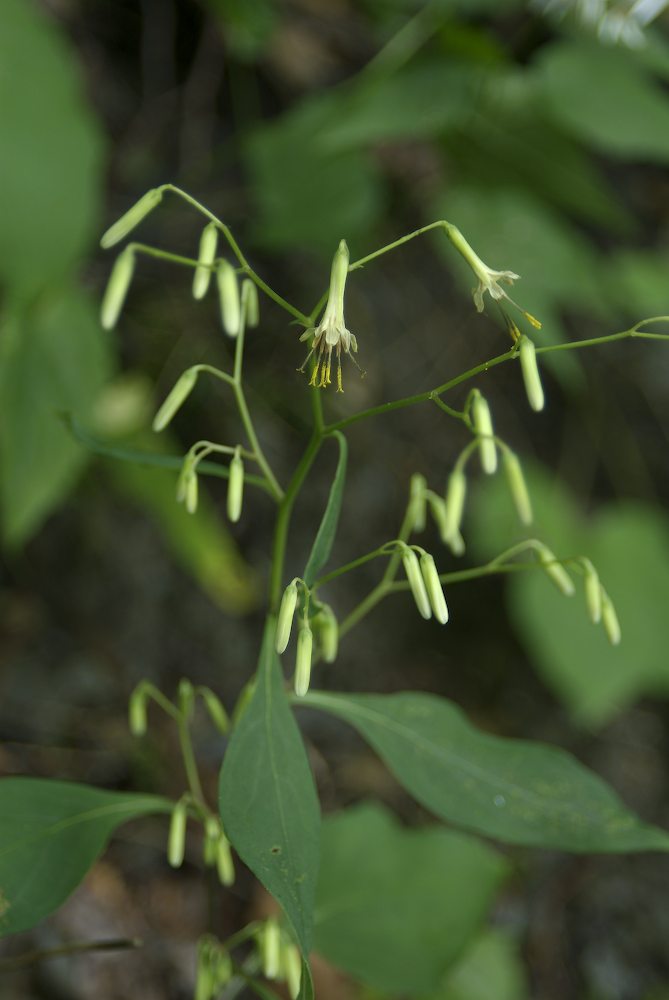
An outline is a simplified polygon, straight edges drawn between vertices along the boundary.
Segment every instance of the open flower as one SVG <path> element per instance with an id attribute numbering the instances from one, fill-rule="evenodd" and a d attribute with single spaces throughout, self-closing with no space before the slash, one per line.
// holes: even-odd
<path id="1" fill-rule="evenodd" d="M 318 326 L 307 329 L 300 338 L 301 342 L 313 337 L 311 348 L 299 371 L 303 371 L 314 354 L 316 355 L 316 362 L 312 372 L 309 384 L 319 388 L 324 388 L 331 383 L 332 356 L 334 351 L 337 365 L 337 391 L 342 392 L 341 352 L 345 352 L 359 369 L 351 352 L 357 352 L 358 348 L 356 337 L 346 328 L 343 309 L 346 278 L 348 273 L 349 253 L 346 242 L 342 239 L 333 260 L 328 299 L 322 319 Z"/>

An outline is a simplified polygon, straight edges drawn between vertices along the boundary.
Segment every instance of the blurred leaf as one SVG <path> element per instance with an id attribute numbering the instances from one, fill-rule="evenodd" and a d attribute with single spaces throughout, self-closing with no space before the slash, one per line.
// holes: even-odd
<path id="1" fill-rule="evenodd" d="M 31 293 L 56 280 L 62 280 L 84 251 L 97 225 L 100 192 L 102 140 L 100 130 L 83 101 L 76 63 L 55 23 L 43 14 L 38 4 L 27 0 L 3 0 L 0 39 L 0 128 L 3 150 L 0 163 L 0 281 L 12 285 L 16 293 Z"/>
<path id="2" fill-rule="evenodd" d="M 109 342 L 100 329 L 96 311 L 83 292 L 67 288 L 62 293 L 45 296 L 35 305 L 7 314 L 0 339 L 0 489 L 3 537 L 8 544 L 15 546 L 26 540 L 71 487 L 86 457 L 81 449 L 71 438 L 58 416 L 62 410 L 70 411 L 85 420 L 91 412 L 100 389 L 109 376 L 111 367 Z"/>
<path id="3" fill-rule="evenodd" d="M 220 20 L 225 36 L 226 48 L 237 57 L 249 61 L 259 56 L 270 40 L 277 23 L 278 13 L 272 0 L 254 0 L 253 4 L 245 0 L 205 0 L 206 4 Z"/>
<path id="4" fill-rule="evenodd" d="M 154 796 L 103 791 L 82 785 L 57 781 L 13 777 L 0 780 L 0 936 L 28 929 L 63 903 L 87 873 L 118 826 L 139 816 L 169 812 L 173 804 L 165 799 Z"/>
<path id="5" fill-rule="evenodd" d="M 633 51 L 623 46 L 606 46 L 585 40 L 556 42 L 541 52 L 536 67 L 539 85 L 545 97 L 547 110 L 553 117 L 588 144 L 606 153 L 630 159 L 666 162 L 669 158 L 669 98 L 646 71 Z"/>
<path id="6" fill-rule="evenodd" d="M 244 862 L 283 908 L 305 957 L 310 952 L 315 891 L 319 860 L 320 828 L 319 804 L 303 742 L 287 701 L 278 657 L 274 650 L 274 622 L 265 631 L 258 670 L 258 679 L 250 701 L 235 728 L 224 757 L 220 778 L 220 811 L 226 834 Z"/>
<path id="7" fill-rule="evenodd" d="M 629 319 L 636 321 L 643 316 L 668 314 L 669 310 L 669 290 L 667 279 L 669 272 L 669 256 L 666 252 L 631 250 L 621 250 L 607 261 L 606 275 L 610 296 Z"/>
<path id="8" fill-rule="evenodd" d="M 400 782 L 423 805 L 447 821 L 509 843 L 580 852 L 621 852 L 669 849 L 669 834 L 641 823 L 621 802 L 608 786 L 563 750 L 535 742 L 500 738 L 474 729 L 459 709 L 445 699 L 422 693 L 379 695 L 328 694 L 312 691 L 300 701 L 346 720 L 371 744 Z"/>
<path id="9" fill-rule="evenodd" d="M 490 1000 L 494 994 L 494 1000 L 524 1000 L 530 995 L 522 960 L 517 946 L 509 936 L 498 930 L 492 930 L 483 934 L 467 951 L 463 958 L 447 977 L 440 989 L 430 995 L 429 1000 Z"/>
<path id="10" fill-rule="evenodd" d="M 666 612 L 666 596 L 669 592 L 669 523 L 660 510 L 626 501 L 601 510 L 595 518 L 583 519 L 565 488 L 545 472 L 528 475 L 536 517 L 533 533 L 548 543 L 558 556 L 587 555 L 596 566 L 603 584 L 613 600 L 621 622 L 623 640 L 619 647 L 610 647 L 602 628 L 592 625 L 587 617 L 579 579 L 575 597 L 565 599 L 538 570 L 516 575 L 507 582 L 509 606 L 514 625 L 538 671 L 581 723 L 602 724 L 643 694 L 669 694 L 669 618 Z M 471 509 L 471 534 L 486 556 L 500 551 L 516 540 L 517 531 L 507 527 L 507 511 L 512 515 L 503 482 L 489 482 L 479 491 Z"/>
<path id="11" fill-rule="evenodd" d="M 338 524 L 346 478 L 347 458 L 348 449 L 346 439 L 340 432 L 335 432 L 334 436 L 339 446 L 339 458 L 325 510 L 304 571 L 303 577 L 308 587 L 312 586 L 319 572 L 326 564 L 330 556 Z"/>
<path id="12" fill-rule="evenodd" d="M 481 925 L 494 893 L 508 869 L 504 860 L 477 840 L 435 826 L 412 830 L 402 828 L 386 810 L 377 805 L 362 805 L 327 818 L 323 824 L 321 871 L 318 884 L 315 920 L 315 948 L 336 966 L 375 988 L 394 994 L 420 995 L 438 987 L 446 969 L 457 960 Z"/>

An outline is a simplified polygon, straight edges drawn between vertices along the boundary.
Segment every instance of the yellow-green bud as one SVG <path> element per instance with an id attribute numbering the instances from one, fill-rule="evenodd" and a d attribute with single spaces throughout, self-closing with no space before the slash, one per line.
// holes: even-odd
<path id="1" fill-rule="evenodd" d="M 462 519 L 466 494 L 466 478 L 464 472 L 456 469 L 450 474 L 445 504 L 445 523 L 444 530 L 447 538 L 454 536 L 459 532 Z"/>
<path id="2" fill-rule="evenodd" d="M 189 680 L 185 679 L 181 679 L 178 684 L 177 695 L 179 710 L 186 719 L 192 718 L 195 700 L 195 692 L 193 686 Z"/>
<path id="3" fill-rule="evenodd" d="M 208 868 L 216 864 L 217 860 L 218 845 L 221 834 L 221 827 L 216 817 L 210 815 L 205 819 L 204 830 L 203 857 L 204 863 Z"/>
<path id="4" fill-rule="evenodd" d="M 528 526 L 532 521 L 533 517 L 530 496 L 518 457 L 511 450 L 503 449 L 503 463 L 509 488 L 520 522 Z"/>
<path id="5" fill-rule="evenodd" d="M 108 249 L 123 239 L 162 201 L 162 191 L 158 189 L 151 189 L 145 194 L 120 218 L 106 230 L 100 241 L 101 248 Z"/>
<path id="6" fill-rule="evenodd" d="M 402 552 L 402 560 L 405 572 L 418 610 L 421 616 L 425 619 L 429 619 L 432 614 L 429 598 L 416 554 L 412 549 L 405 547 Z"/>
<path id="7" fill-rule="evenodd" d="M 582 561 L 585 573 L 584 580 L 585 598 L 589 617 L 593 624 L 598 624 L 602 616 L 602 590 L 597 572 L 589 559 L 585 558 Z"/>
<path id="8" fill-rule="evenodd" d="M 246 327 L 253 328 L 257 327 L 259 322 L 259 305 L 257 288 L 254 282 L 247 278 L 243 280 L 241 290 L 241 300 L 244 311 Z"/>
<path id="9" fill-rule="evenodd" d="M 129 728 L 132 735 L 138 737 L 143 736 L 147 730 L 147 712 L 146 708 L 147 696 L 144 684 L 140 683 L 134 690 L 131 695 L 129 702 Z"/>
<path id="10" fill-rule="evenodd" d="M 287 647 L 290 637 L 294 615 L 297 603 L 298 590 L 296 582 L 292 581 L 286 588 L 283 595 L 278 616 L 275 646 L 277 653 L 282 654 Z"/>
<path id="11" fill-rule="evenodd" d="M 181 866 L 183 862 L 185 853 L 185 843 L 187 816 L 187 808 L 182 799 L 175 806 L 172 812 L 168 838 L 167 859 L 170 866 L 177 868 Z"/>
<path id="12" fill-rule="evenodd" d="M 301 622 L 298 632 L 294 684 L 295 694 L 299 697 L 305 696 L 309 688 L 311 669 L 313 638 L 312 631 L 308 624 Z"/>
<path id="13" fill-rule="evenodd" d="M 222 324 L 225 331 L 230 337 L 236 337 L 240 330 L 240 297 L 237 277 L 234 267 L 228 262 L 222 259 L 217 266 L 217 282 L 219 294 L 221 317 Z"/>
<path id="14" fill-rule="evenodd" d="M 216 860 L 218 876 L 221 884 L 227 887 L 233 885 L 235 878 L 235 872 L 229 842 L 225 836 L 221 831 L 217 846 Z"/>
<path id="15" fill-rule="evenodd" d="M 534 343 L 529 337 L 521 336 L 519 347 L 519 355 L 523 379 L 528 400 L 531 408 L 537 412 L 542 410 L 544 406 L 544 394 L 536 358 L 536 351 Z"/>
<path id="16" fill-rule="evenodd" d="M 218 230 L 215 223 L 211 222 L 202 230 L 199 247 L 198 263 L 194 273 L 192 292 L 195 299 L 202 299 L 208 290 L 212 274 L 212 266 L 215 259 L 218 240 Z"/>
<path id="17" fill-rule="evenodd" d="M 281 970 L 280 963 L 281 945 L 279 924 L 276 919 L 272 917 L 267 920 L 262 930 L 260 946 L 263 975 L 268 979 L 273 980 L 279 976 Z"/>
<path id="18" fill-rule="evenodd" d="M 410 486 L 410 493 L 408 519 L 411 524 L 411 530 L 418 532 L 422 532 L 425 528 L 426 524 L 426 502 L 425 491 L 427 487 L 427 483 L 424 476 L 420 474 L 415 474 L 411 477 Z"/>
<path id="19" fill-rule="evenodd" d="M 134 271 L 135 263 L 135 256 L 132 246 L 127 246 L 116 259 L 102 300 L 100 320 L 103 328 L 109 330 L 115 326 L 124 303 Z"/>
<path id="20" fill-rule="evenodd" d="M 235 523 L 240 519 L 242 508 L 244 481 L 244 467 L 240 452 L 239 446 L 235 452 L 230 464 L 227 494 L 227 511 L 228 517 L 231 522 Z"/>
<path id="21" fill-rule="evenodd" d="M 291 1000 L 297 1000 L 300 990 L 302 970 L 302 961 L 300 951 L 293 943 L 285 944 L 282 950 L 281 962 L 283 977 L 285 978 Z"/>
<path id="22" fill-rule="evenodd" d="M 432 554 L 425 552 L 420 556 L 420 568 L 434 616 L 442 624 L 446 624 L 449 618 L 449 614 L 438 572 Z"/>
<path id="23" fill-rule="evenodd" d="M 491 414 L 487 401 L 477 389 L 473 392 L 472 411 L 472 420 L 474 429 L 479 438 L 479 450 L 482 468 L 485 473 L 492 474 L 496 472 L 497 466 L 497 451 L 493 436 L 494 432 Z"/>
<path id="24" fill-rule="evenodd" d="M 199 939 L 197 950 L 197 970 L 194 1000 L 211 1000 L 215 987 L 213 978 L 212 961 L 213 956 L 212 939 L 208 934 Z"/>
<path id="25" fill-rule="evenodd" d="M 218 991 L 227 985 L 230 981 L 233 975 L 233 966 L 229 953 L 221 948 L 218 948 L 211 962 L 212 974 L 215 990 Z"/>
<path id="26" fill-rule="evenodd" d="M 464 554 L 465 550 L 465 545 L 464 540 L 459 530 L 449 536 L 446 541 L 453 554 L 458 557 Z"/>
<path id="27" fill-rule="evenodd" d="M 323 605 L 318 617 L 320 645 L 322 650 L 323 658 L 326 663 L 332 663 L 336 660 L 338 649 L 339 630 L 337 621 L 333 611 L 328 605 Z"/>
<path id="28" fill-rule="evenodd" d="M 183 372 L 156 413 L 153 422 L 153 430 L 160 433 L 171 421 L 193 389 L 197 380 L 198 374 L 198 368 L 194 366 Z"/>
<path id="29" fill-rule="evenodd" d="M 614 606 L 610 598 L 606 592 L 602 590 L 602 606 L 601 610 L 602 622 L 609 642 L 614 646 L 619 645 L 621 640 L 621 630 L 619 620 Z"/>
<path id="30" fill-rule="evenodd" d="M 193 514 L 196 512 L 198 504 L 198 478 L 196 473 L 191 470 L 185 480 L 185 506 L 188 513 Z"/>
<path id="31" fill-rule="evenodd" d="M 547 574 L 562 593 L 566 596 L 572 596 L 575 591 L 575 587 L 571 578 L 561 563 L 557 561 L 556 557 L 552 551 L 542 543 L 538 543 L 536 547 L 540 561 Z"/>
<path id="32" fill-rule="evenodd" d="M 224 707 L 220 700 L 209 687 L 199 686 L 196 691 L 202 698 L 211 718 L 219 732 L 224 735 L 228 733 L 230 726 L 229 719 Z"/>

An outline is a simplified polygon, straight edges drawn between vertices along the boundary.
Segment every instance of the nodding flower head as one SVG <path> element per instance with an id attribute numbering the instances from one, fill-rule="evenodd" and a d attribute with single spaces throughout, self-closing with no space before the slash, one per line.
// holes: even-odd
<path id="1" fill-rule="evenodd" d="M 313 336 L 311 348 L 299 371 L 303 371 L 311 358 L 315 355 L 316 361 L 311 374 L 310 385 L 319 388 L 326 388 L 331 382 L 332 355 L 334 351 L 337 364 L 337 392 L 343 392 L 341 362 L 342 352 L 348 355 L 354 363 L 359 368 L 351 352 L 358 352 L 357 339 L 346 327 L 344 317 L 344 294 L 349 262 L 349 252 L 345 240 L 341 241 L 333 259 L 328 299 L 323 316 L 318 326 L 309 328 L 300 337 L 301 342 L 308 340 Z"/>

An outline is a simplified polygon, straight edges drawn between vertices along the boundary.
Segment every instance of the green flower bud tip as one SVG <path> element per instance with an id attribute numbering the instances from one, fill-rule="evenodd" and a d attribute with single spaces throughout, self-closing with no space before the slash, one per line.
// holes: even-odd
<path id="1" fill-rule="evenodd" d="M 216 860 L 218 876 L 222 885 L 228 887 L 234 884 L 235 878 L 234 866 L 229 843 L 225 836 L 221 831 L 217 846 Z"/>
<path id="2" fill-rule="evenodd" d="M 519 355 L 523 379 L 528 400 L 531 408 L 537 413 L 544 408 L 544 394 L 536 358 L 536 351 L 534 343 L 527 336 L 520 337 Z"/>
<path id="3" fill-rule="evenodd" d="M 129 246 L 120 253 L 115 262 L 102 300 L 100 320 L 103 328 L 110 331 L 116 324 L 125 300 L 134 271 L 135 263 L 135 255 L 133 249 Z"/>
<path id="4" fill-rule="evenodd" d="M 257 288 L 255 284 L 252 280 L 247 278 L 242 282 L 241 297 L 242 306 L 244 310 L 246 325 L 251 328 L 257 327 L 259 322 L 259 305 Z"/>
<path id="5" fill-rule="evenodd" d="M 228 517 L 231 522 L 235 523 L 240 519 L 242 508 L 244 481 L 244 468 L 242 459 L 238 448 L 235 452 L 230 464 L 227 497 L 227 511 Z"/>
<path id="6" fill-rule="evenodd" d="M 463 472 L 457 469 L 450 474 L 445 504 L 445 531 L 447 538 L 451 538 L 459 532 L 463 514 L 466 494 L 466 479 Z"/>
<path id="7" fill-rule="evenodd" d="M 202 299 L 208 290 L 212 273 L 212 266 L 215 259 L 218 240 L 218 230 L 215 223 L 211 222 L 204 228 L 200 239 L 198 261 L 198 265 L 195 270 L 192 289 L 193 295 L 196 300 Z"/>
<path id="8" fill-rule="evenodd" d="M 296 660 L 294 680 L 294 686 L 295 694 L 299 697 L 304 697 L 308 692 L 310 680 L 312 655 L 313 637 L 310 627 L 306 624 L 302 623 L 298 632 Z"/>
<path id="9" fill-rule="evenodd" d="M 584 583 L 586 605 L 590 619 L 593 624 L 598 624 L 602 617 L 602 590 L 597 572 L 589 559 L 584 559 L 583 562 L 585 572 Z"/>
<path id="10" fill-rule="evenodd" d="M 234 337 L 238 336 L 240 329 L 240 297 L 237 276 L 235 270 L 229 262 L 221 260 L 217 268 L 217 282 L 219 294 L 221 317 L 222 324 L 225 331 L 229 336 Z"/>
<path id="11" fill-rule="evenodd" d="M 132 693 L 129 702 L 129 728 L 132 735 L 136 737 L 143 736 L 147 730 L 147 716 L 146 705 L 147 697 L 142 683 Z"/>
<path id="12" fill-rule="evenodd" d="M 459 530 L 458 530 L 447 539 L 447 543 L 453 554 L 458 557 L 463 555 L 465 551 L 465 545 L 464 540 Z"/>
<path id="13" fill-rule="evenodd" d="M 446 624 L 449 619 L 449 614 L 438 572 L 433 557 L 429 553 L 425 552 L 421 555 L 420 562 L 420 568 L 434 616 L 442 624 Z"/>
<path id="14" fill-rule="evenodd" d="M 430 618 L 432 614 L 430 602 L 416 553 L 411 548 L 405 547 L 402 553 L 402 560 L 405 572 L 418 610 L 421 616 L 426 620 Z"/>
<path id="15" fill-rule="evenodd" d="M 602 599 L 601 612 L 602 622 L 608 639 L 612 646 L 616 646 L 620 644 L 621 640 L 621 629 L 618 617 L 614 606 L 608 594 L 602 590 Z"/>
<path id="16" fill-rule="evenodd" d="M 153 421 L 153 431 L 159 432 L 166 428 L 189 395 L 193 389 L 197 380 L 198 372 L 195 367 L 191 367 L 182 373 L 157 412 Z"/>
<path id="17" fill-rule="evenodd" d="M 553 552 L 546 545 L 538 544 L 537 549 L 540 561 L 547 574 L 562 593 L 566 596 L 572 596 L 575 591 L 574 583 L 562 564 L 558 562 Z"/>
<path id="18" fill-rule="evenodd" d="M 294 944 L 290 943 L 283 947 L 281 959 L 282 972 L 287 984 L 289 994 L 292 1000 L 297 1000 L 300 990 L 302 970 L 302 961 L 299 949 Z"/>
<path id="19" fill-rule="evenodd" d="M 223 705 L 218 697 L 208 687 L 199 687 L 198 692 L 202 698 L 205 705 L 214 724 L 221 734 L 226 735 L 229 731 L 230 725 L 228 715 Z"/>
<path id="20" fill-rule="evenodd" d="M 185 679 L 181 679 L 178 686 L 177 696 L 179 709 L 185 718 L 191 718 L 193 713 L 195 698 L 195 694 L 193 686 L 189 680 Z"/>
<path id="21" fill-rule="evenodd" d="M 326 663 L 333 663 L 337 658 L 339 632 L 337 620 L 332 610 L 328 605 L 324 605 L 319 617 L 320 633 L 320 640 L 323 657 Z"/>
<path id="22" fill-rule="evenodd" d="M 279 611 L 275 644 L 276 651 L 280 654 L 284 652 L 289 642 L 298 595 L 297 584 L 293 581 L 286 588 L 283 595 Z"/>
<path id="23" fill-rule="evenodd" d="M 212 1000 L 215 987 L 213 975 L 212 962 L 213 955 L 212 942 L 210 936 L 206 935 L 199 940 L 197 950 L 197 973 L 194 1000 Z"/>
<path id="24" fill-rule="evenodd" d="M 260 946 L 262 967 L 264 976 L 268 979 L 273 980 L 279 976 L 281 970 L 280 961 L 281 950 L 280 931 L 279 925 L 275 918 L 270 918 L 266 922 L 262 930 Z"/>
<path id="25" fill-rule="evenodd" d="M 420 474 L 415 474 L 411 477 L 410 486 L 409 515 L 412 526 L 412 531 L 421 532 L 425 530 L 426 522 L 426 502 L 425 491 L 427 487 L 427 483 L 424 476 Z"/>
<path id="26" fill-rule="evenodd" d="M 124 239 L 162 200 L 162 191 L 158 189 L 151 189 L 138 200 L 125 214 L 106 230 L 100 241 L 101 248 L 107 249 Z"/>
<path id="27" fill-rule="evenodd" d="M 198 478 L 196 473 L 191 471 L 185 481 L 185 506 L 188 513 L 193 514 L 197 511 L 198 501 Z"/>
<path id="28" fill-rule="evenodd" d="M 533 516 L 530 497 L 520 463 L 515 453 L 505 449 L 503 453 L 503 462 L 509 488 L 520 521 L 525 525 L 531 524 Z"/>
<path id="29" fill-rule="evenodd" d="M 212 977 L 214 981 L 214 987 L 217 992 L 228 984 L 232 978 L 233 974 L 233 966 L 229 953 L 221 948 L 219 948 L 212 962 Z"/>
<path id="30" fill-rule="evenodd" d="M 479 449 L 482 468 L 486 474 L 494 474 L 497 469 L 497 450 L 493 437 L 494 433 L 492 419 L 488 403 L 477 389 L 473 397 L 472 410 L 472 418 L 474 429 L 479 438 Z"/>
<path id="31" fill-rule="evenodd" d="M 185 852 L 185 841 L 187 817 L 186 806 L 181 800 L 175 806 L 172 812 L 168 840 L 167 856 L 168 862 L 173 868 L 179 868 L 183 863 Z"/>
<path id="32" fill-rule="evenodd" d="M 211 867 L 217 863 L 217 859 L 218 845 L 221 834 L 221 829 L 220 824 L 216 818 L 210 815 L 205 819 L 203 849 L 203 859 L 206 866 Z"/>

